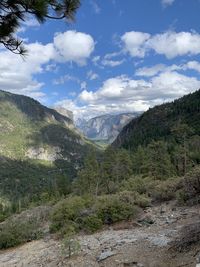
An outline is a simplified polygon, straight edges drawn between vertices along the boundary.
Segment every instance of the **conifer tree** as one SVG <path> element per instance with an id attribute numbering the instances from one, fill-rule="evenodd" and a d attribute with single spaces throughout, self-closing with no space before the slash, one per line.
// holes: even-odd
<path id="1" fill-rule="evenodd" d="M 15 34 L 21 25 L 22 22 L 27 20 L 30 16 L 36 19 L 42 24 L 46 19 L 51 19 L 60 20 L 65 18 L 68 20 L 73 20 L 76 12 L 80 5 L 80 0 L 0 0 L 0 44 L 4 45 L 8 49 L 14 53 L 20 54 L 22 55 L 26 53 L 26 50 L 23 45 L 22 41 L 17 38 Z"/>

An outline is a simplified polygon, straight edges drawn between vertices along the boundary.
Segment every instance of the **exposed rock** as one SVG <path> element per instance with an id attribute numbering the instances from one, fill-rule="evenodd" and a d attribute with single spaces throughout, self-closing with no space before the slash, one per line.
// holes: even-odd
<path id="1" fill-rule="evenodd" d="M 62 107 L 58 106 L 54 106 L 53 108 L 59 113 L 64 116 L 68 118 L 73 121 L 73 112 Z"/>
<path id="2" fill-rule="evenodd" d="M 110 143 L 114 140 L 125 125 L 132 119 L 138 115 L 137 113 L 123 113 L 125 114 L 120 114 L 114 115 L 108 114 L 96 117 L 89 120 L 88 121 L 84 120 L 77 120 L 76 125 L 83 133 L 84 135 L 90 139 L 97 140 L 102 140 L 107 142 Z"/>
<path id="3" fill-rule="evenodd" d="M 97 261 L 99 262 L 104 260 L 107 259 L 107 258 L 112 256 L 116 254 L 117 253 L 109 250 L 106 251 L 104 251 L 97 257 Z"/>
<path id="4" fill-rule="evenodd" d="M 33 267 L 43 266 L 54 267 L 58 266 L 75 267 L 153 267 L 157 266 L 162 267 L 195 266 L 199 267 L 199 257 L 194 256 L 199 254 L 199 246 L 195 247 L 190 250 L 175 253 L 170 250 L 171 242 L 178 237 L 180 229 L 183 229 L 184 225 L 189 221 L 193 221 L 199 219 L 199 207 L 193 207 L 185 208 L 187 215 L 181 215 L 183 212 L 182 208 L 177 207 L 176 214 L 182 218 L 173 224 L 161 224 L 160 221 L 166 219 L 161 217 L 160 208 L 153 207 L 149 209 L 155 219 L 155 223 L 149 227 L 143 226 L 139 228 L 137 227 L 127 230 L 106 230 L 90 235 L 81 235 L 77 237 L 81 247 L 78 255 L 69 258 L 62 254 L 62 241 L 53 240 L 51 236 L 42 240 L 34 241 L 13 249 L 0 251 L 0 267 L 20 267 L 24 266 Z M 172 209 L 166 207 L 165 215 L 170 216 Z"/>
<path id="5" fill-rule="evenodd" d="M 30 158 L 31 159 L 36 159 L 49 161 L 53 162 L 58 159 L 62 159 L 63 158 L 61 154 L 61 149 L 58 147 L 53 147 L 52 146 L 51 151 L 49 151 L 41 147 L 37 148 L 32 148 L 34 147 L 30 148 L 29 148 L 26 153 L 26 157 Z"/>

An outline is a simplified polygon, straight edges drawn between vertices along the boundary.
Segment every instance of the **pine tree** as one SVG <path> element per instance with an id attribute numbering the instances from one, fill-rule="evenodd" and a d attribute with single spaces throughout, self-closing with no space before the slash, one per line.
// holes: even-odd
<path id="1" fill-rule="evenodd" d="M 172 175 L 174 175 L 174 170 L 169 153 L 168 153 L 166 144 L 162 141 L 156 141 L 158 142 L 153 142 L 147 146 L 147 153 L 146 170 L 149 176 L 153 177 L 155 179 L 164 179 L 168 178 Z"/>
<path id="2" fill-rule="evenodd" d="M 94 151 L 91 151 L 91 153 L 89 153 L 84 162 L 84 166 L 83 169 L 80 170 L 78 174 L 78 177 L 74 185 L 79 194 L 85 194 L 98 195 L 100 180 L 100 173 L 99 164 L 97 160 L 96 155 Z"/>
<path id="3" fill-rule="evenodd" d="M 37 19 L 41 24 L 47 19 L 54 19 L 58 20 L 66 18 L 68 20 L 73 20 L 76 12 L 80 5 L 80 0 L 1 0 L 0 3 L 0 44 L 4 45 L 8 49 L 14 53 L 21 54 L 26 54 L 26 50 L 23 46 L 22 41 L 16 38 L 15 34 L 17 30 L 20 26 L 21 22 L 25 21 L 31 16 Z"/>

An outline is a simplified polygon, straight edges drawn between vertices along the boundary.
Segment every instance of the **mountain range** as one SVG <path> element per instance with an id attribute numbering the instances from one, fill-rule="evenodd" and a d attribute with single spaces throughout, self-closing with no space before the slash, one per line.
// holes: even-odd
<path id="1" fill-rule="evenodd" d="M 126 124 L 130 122 L 131 120 L 139 115 L 138 113 L 123 113 L 121 114 L 113 114 L 115 115 L 109 114 L 103 115 L 89 119 L 90 120 L 79 119 L 76 123 L 76 125 L 85 136 L 89 139 L 96 141 L 103 141 L 103 142 L 108 144 L 112 143 L 123 128 Z"/>

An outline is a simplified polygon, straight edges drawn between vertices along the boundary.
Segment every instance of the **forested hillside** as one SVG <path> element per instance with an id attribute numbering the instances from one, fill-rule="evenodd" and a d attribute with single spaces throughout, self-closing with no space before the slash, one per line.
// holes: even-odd
<path id="1" fill-rule="evenodd" d="M 50 226 L 50 232 L 60 237 L 66 236 L 67 243 L 77 233 L 92 233 L 100 229 L 104 226 L 136 219 L 143 210 L 150 206 L 172 200 L 177 205 L 195 205 L 200 203 L 200 146 L 199 123 L 199 91 L 172 103 L 159 106 L 152 109 L 130 123 L 127 133 L 131 133 L 130 125 L 134 125 L 134 136 L 140 137 L 135 146 L 123 135 L 123 140 L 127 147 L 116 147 L 116 144 L 108 147 L 103 154 L 94 149 L 87 153 L 89 146 L 74 142 L 66 143 L 67 132 L 73 133 L 68 128 L 66 133 L 65 126 L 60 122 L 55 124 L 54 118 L 50 117 L 49 121 L 41 120 L 39 125 L 49 123 L 53 130 L 56 124 L 57 130 L 43 133 L 43 127 L 37 128 L 39 133 L 36 144 L 44 144 L 44 140 L 49 140 L 45 144 L 68 146 L 72 145 L 75 154 L 74 161 L 65 159 L 50 160 L 28 159 L 20 153 L 13 154 L 9 157 L 3 155 L 0 162 L 1 166 L 0 180 L 1 184 L 1 194 L 0 219 L 3 220 L 12 213 L 19 212 L 31 206 L 46 204 L 51 205 L 51 214 L 47 216 Z M 35 223 L 31 224 L 26 220 L 23 224 L 20 216 L 12 222 L 0 225 L 0 248 L 7 248 L 40 237 L 40 230 Z M 5 144 L 14 141 L 9 139 L 13 130 L 8 130 L 5 136 Z M 4 116 L 9 109 L 10 105 L 2 112 L 4 120 L 12 115 Z M 11 125 L 9 129 L 14 129 L 14 120 L 9 120 Z M 81 168 L 75 169 L 81 160 L 83 164 Z M 145 222 L 148 226 L 153 222 L 147 218 Z M 18 122 L 19 125 L 28 125 L 23 116 L 23 124 Z M 23 127 L 22 134 L 26 133 L 27 127 Z M 26 117 L 32 128 L 32 121 Z M 29 148 L 28 143 L 23 140 L 24 144 Z M 14 115 L 19 110 L 15 109 Z M 199 233 L 197 228 L 194 233 Z M 7 154 L 10 150 L 4 150 Z M 76 155 L 80 155 L 79 161 Z M 23 115 L 18 114 L 18 118 Z M 63 153 L 68 153 L 65 149 Z M 34 126 L 38 125 L 35 121 Z M 58 131 L 61 127 L 62 132 Z"/>
<path id="2" fill-rule="evenodd" d="M 125 126 L 115 141 L 114 140 L 113 146 L 118 148 L 122 147 L 130 150 L 135 151 L 139 145 L 147 145 L 151 142 L 160 140 L 173 142 L 177 137 L 178 139 L 177 133 L 180 137 L 187 136 L 192 136 L 200 134 L 200 90 L 196 91 L 196 92 L 183 97 L 171 103 L 167 103 L 150 109 L 139 117 L 134 119 L 128 124 Z"/>
<path id="3" fill-rule="evenodd" d="M 71 120 L 52 109 L 47 108 L 31 98 L 0 91 L 0 185 L 0 204 L 2 207 L 12 205 L 14 210 L 18 207 L 27 205 L 32 201 L 38 201 L 47 199 L 57 195 L 67 194 L 69 191 L 69 182 L 75 177 L 77 169 L 80 165 L 91 146 L 85 138 L 78 133 Z"/>

